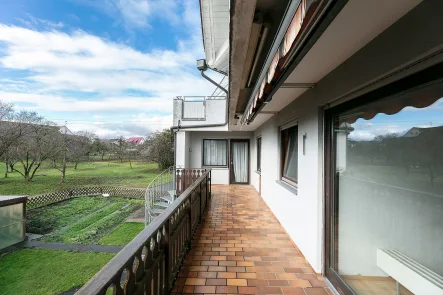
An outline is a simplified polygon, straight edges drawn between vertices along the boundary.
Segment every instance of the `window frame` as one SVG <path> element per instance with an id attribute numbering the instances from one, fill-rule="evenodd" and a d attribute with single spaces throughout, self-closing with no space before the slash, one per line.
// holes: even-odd
<path id="1" fill-rule="evenodd" d="M 256 152 L 257 156 L 256 169 L 257 172 L 261 172 L 261 154 L 262 148 L 261 150 L 262 142 L 262 137 L 260 136 L 258 136 L 256 140 Z"/>
<path id="2" fill-rule="evenodd" d="M 323 157 L 324 163 L 324 209 L 325 215 L 323 224 L 324 236 L 323 256 L 324 258 L 324 276 L 331 284 L 335 288 L 345 295 L 354 295 L 355 293 L 347 283 L 342 278 L 337 271 L 338 251 L 336 243 L 337 243 L 339 234 L 338 224 L 339 196 L 339 184 L 335 170 L 337 157 L 336 154 L 336 138 L 334 135 L 334 119 L 341 113 L 385 99 L 389 98 L 408 91 L 428 85 L 443 78 L 441 73 L 443 73 L 443 62 L 435 65 L 378 88 L 335 106 L 324 108 L 324 153 Z"/>
<path id="3" fill-rule="evenodd" d="M 293 187 L 298 188 L 298 179 L 293 179 L 284 175 L 285 168 L 286 168 L 288 152 L 289 144 L 289 133 L 286 142 L 284 136 L 284 132 L 290 132 L 288 131 L 296 126 L 297 130 L 296 140 L 297 148 L 297 159 L 299 154 L 298 143 L 299 132 L 298 125 L 298 120 L 293 120 L 288 123 L 281 126 L 279 132 L 280 130 L 280 181 L 284 182 L 284 183 Z M 298 176 L 298 158 L 297 160 L 297 178 Z"/>
<path id="4" fill-rule="evenodd" d="M 222 168 L 226 168 L 228 167 L 229 155 L 228 147 L 229 145 L 228 139 L 224 138 L 203 138 L 202 141 L 202 155 L 201 153 L 202 159 L 202 167 L 209 167 Z M 205 162 L 205 141 L 224 141 L 226 146 L 225 161 L 226 164 L 224 165 L 206 165 Z"/>

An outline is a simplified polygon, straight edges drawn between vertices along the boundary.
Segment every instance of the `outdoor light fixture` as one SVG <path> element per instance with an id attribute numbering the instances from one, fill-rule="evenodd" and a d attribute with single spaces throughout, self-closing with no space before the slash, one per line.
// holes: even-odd
<path id="1" fill-rule="evenodd" d="M 197 69 L 200 71 L 206 71 L 208 67 L 207 68 L 206 60 L 204 59 L 200 59 L 198 60 L 197 61 Z"/>

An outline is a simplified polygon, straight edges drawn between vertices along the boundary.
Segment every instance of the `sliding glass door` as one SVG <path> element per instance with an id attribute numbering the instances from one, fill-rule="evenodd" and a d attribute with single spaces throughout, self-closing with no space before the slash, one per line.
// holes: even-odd
<path id="1" fill-rule="evenodd" d="M 436 77 L 423 82 L 423 73 L 409 77 L 407 81 L 400 81 L 346 104 L 327 111 L 326 192 L 326 275 L 342 294 L 372 294 L 376 295 L 413 294 L 443 294 L 443 98 L 443 84 L 434 68 L 434 72 L 428 70 L 426 77 Z"/>

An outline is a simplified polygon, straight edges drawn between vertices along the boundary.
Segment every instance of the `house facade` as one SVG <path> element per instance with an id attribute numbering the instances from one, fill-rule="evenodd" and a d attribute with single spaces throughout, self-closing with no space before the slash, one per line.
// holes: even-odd
<path id="1" fill-rule="evenodd" d="M 250 185 L 255 188 L 315 271 L 323 276 L 333 292 L 340 294 L 443 294 L 443 162 L 441 154 L 443 134 L 436 132 L 431 136 L 412 136 L 412 131 L 421 132 L 430 124 L 443 124 L 441 107 L 443 92 L 443 22 L 440 15 L 443 10 L 443 2 L 438 0 L 300 0 L 269 1 L 265 0 L 201 0 L 201 11 L 203 39 L 207 67 L 225 76 L 227 94 L 202 97 L 178 97 L 174 102 L 175 163 L 179 168 L 212 168 L 211 184 Z M 398 293 L 387 291 L 394 282 Z M 395 137 L 410 137 L 406 142 Z"/>

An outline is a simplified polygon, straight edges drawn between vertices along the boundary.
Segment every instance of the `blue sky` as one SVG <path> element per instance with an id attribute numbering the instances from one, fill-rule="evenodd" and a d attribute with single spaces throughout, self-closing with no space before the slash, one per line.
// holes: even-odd
<path id="1" fill-rule="evenodd" d="M 172 99 L 178 95 L 210 95 L 214 87 L 201 77 L 195 67 L 195 60 L 204 57 L 201 35 L 199 1 L 193 0 L 3 0 L 0 12 L 0 100 L 15 104 L 16 109 L 34 110 L 61 125 L 66 121 L 72 131 L 87 130 L 104 137 L 141 135 L 170 126 L 172 122 Z"/>

